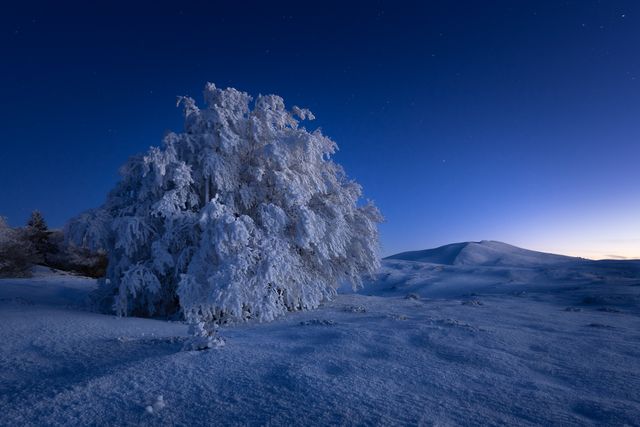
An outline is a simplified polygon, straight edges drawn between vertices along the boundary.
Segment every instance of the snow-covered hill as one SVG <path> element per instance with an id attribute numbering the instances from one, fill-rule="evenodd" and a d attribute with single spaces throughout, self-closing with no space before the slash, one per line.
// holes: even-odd
<path id="1" fill-rule="evenodd" d="M 502 242 L 486 241 L 455 243 L 433 249 L 405 252 L 390 256 L 386 259 L 392 259 L 424 262 L 449 265 L 468 265 L 526 267 L 538 265 L 549 265 L 579 261 L 579 259 L 565 256 L 540 252 L 519 248 Z"/>
<path id="2" fill-rule="evenodd" d="M 378 276 L 359 293 L 342 294 L 316 311 L 291 314 L 275 322 L 223 328 L 226 346 L 221 349 L 197 352 L 181 350 L 188 331 L 183 322 L 117 317 L 90 312 L 85 300 L 95 281 L 41 270 L 31 279 L 0 279 L 0 425 L 478 425 L 638 425 L 640 407 L 640 262 L 611 261 L 593 262 L 531 252 L 494 242 L 459 244 L 411 255 L 403 254 L 385 260 Z"/>

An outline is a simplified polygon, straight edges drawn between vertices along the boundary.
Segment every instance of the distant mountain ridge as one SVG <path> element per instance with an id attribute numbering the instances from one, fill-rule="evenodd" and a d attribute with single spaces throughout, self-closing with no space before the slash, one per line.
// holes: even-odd
<path id="1" fill-rule="evenodd" d="M 390 260 L 398 260 L 413 261 L 446 265 L 467 265 L 524 267 L 538 265 L 551 265 L 584 260 L 580 258 L 528 250 L 497 241 L 483 240 L 478 242 L 464 242 L 451 244 L 432 249 L 403 252 L 384 258 Z"/>

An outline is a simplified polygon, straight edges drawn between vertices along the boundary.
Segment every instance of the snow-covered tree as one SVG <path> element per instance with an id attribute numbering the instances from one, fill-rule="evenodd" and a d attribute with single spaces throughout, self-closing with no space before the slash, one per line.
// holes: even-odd
<path id="1" fill-rule="evenodd" d="M 282 98 L 274 95 L 258 96 L 253 104 L 250 95 L 231 88 L 222 90 L 208 83 L 204 91 L 206 108 L 200 109 L 192 98 L 181 97 L 178 102 L 184 107 L 184 132 L 166 134 L 162 148 L 151 147 L 147 154 L 131 158 L 121 169 L 122 178 L 102 207 L 86 212 L 70 222 L 66 232 L 76 243 L 107 250 L 109 258 L 106 280 L 102 282 L 101 293 L 111 298 L 116 313 L 142 315 L 182 313 L 200 327 L 248 319 L 270 320 L 289 311 L 315 308 L 325 299 L 332 297 L 341 283 L 348 282 L 357 288 L 363 275 L 372 273 L 379 267 L 377 226 L 382 218 L 372 202 L 361 203 L 361 187 L 345 175 L 342 168 L 331 160 L 337 144 L 317 130 L 311 132 L 300 126 L 300 120 L 315 119 L 310 110 L 294 107 L 287 111 Z"/>

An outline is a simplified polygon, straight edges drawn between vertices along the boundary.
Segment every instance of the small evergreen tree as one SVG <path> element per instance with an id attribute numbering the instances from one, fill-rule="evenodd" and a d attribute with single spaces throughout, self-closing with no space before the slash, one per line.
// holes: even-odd
<path id="1" fill-rule="evenodd" d="M 43 216 L 39 210 L 34 210 L 31 215 L 27 223 L 28 227 L 41 233 L 45 233 L 48 232 L 48 228 Z"/>
<path id="2" fill-rule="evenodd" d="M 34 262 L 36 263 L 47 264 L 47 255 L 55 249 L 49 241 L 50 232 L 43 216 L 39 210 L 34 210 L 31 215 L 27 223 L 25 230 L 27 237 L 33 246 L 35 254 Z"/>
<path id="3" fill-rule="evenodd" d="M 269 320 L 288 311 L 315 308 L 325 299 L 333 296 L 341 282 L 348 281 L 355 287 L 361 285 L 361 275 L 375 272 L 379 265 L 377 224 L 382 220 L 373 203 L 360 204 L 361 186 L 347 178 L 342 168 L 330 159 L 338 146 L 318 130 L 310 132 L 298 124 L 302 120 L 315 118 L 310 111 L 296 107 L 286 111 L 282 98 L 273 95 L 259 96 L 251 107 L 251 96 L 233 89 L 221 90 L 209 83 L 203 92 L 207 108 L 199 109 L 191 98 L 180 98 L 185 118 L 184 133 L 167 133 L 162 148 L 152 148 L 144 155 L 131 158 L 121 170 L 122 179 L 101 207 L 82 214 L 68 225 L 67 233 L 75 243 L 106 249 L 109 256 L 106 280 L 102 281 L 100 294 L 109 296 L 118 314 L 173 314 L 178 310 L 200 327 L 248 319 Z"/>

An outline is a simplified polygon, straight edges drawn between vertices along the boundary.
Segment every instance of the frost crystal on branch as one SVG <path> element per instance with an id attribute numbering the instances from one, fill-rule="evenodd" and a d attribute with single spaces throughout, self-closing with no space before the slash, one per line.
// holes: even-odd
<path id="1" fill-rule="evenodd" d="M 373 203 L 360 204 L 361 186 L 347 178 L 341 167 L 330 159 L 337 145 L 318 130 L 310 132 L 299 125 L 300 120 L 315 119 L 309 110 L 296 107 L 287 111 L 282 98 L 272 95 L 258 96 L 251 109 L 252 97 L 231 88 L 222 90 L 209 83 L 204 90 L 206 108 L 200 109 L 192 98 L 183 97 L 178 100 L 184 111 L 184 132 L 166 134 L 162 148 L 152 148 L 144 155 L 131 158 L 121 169 L 122 179 L 100 208 L 88 212 L 69 222 L 68 235 L 77 243 L 108 250 L 109 258 L 107 280 L 103 281 L 101 294 L 106 295 L 120 315 L 169 315 L 180 311 L 191 321 L 215 324 L 251 319 L 266 321 L 290 311 L 315 308 L 324 300 L 334 295 L 341 282 L 348 281 L 355 287 L 361 285 L 361 275 L 373 273 L 379 267 L 377 226 L 382 218 Z"/>

